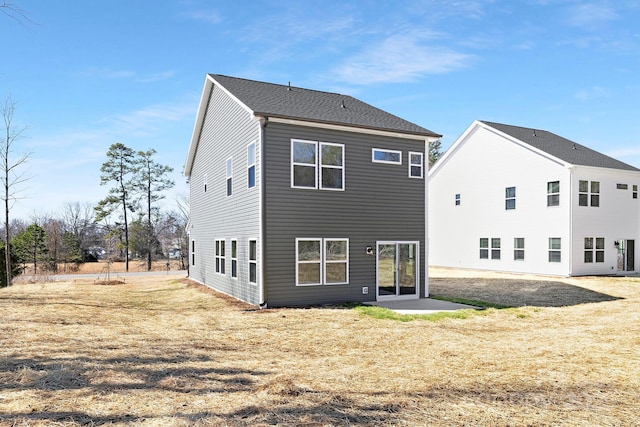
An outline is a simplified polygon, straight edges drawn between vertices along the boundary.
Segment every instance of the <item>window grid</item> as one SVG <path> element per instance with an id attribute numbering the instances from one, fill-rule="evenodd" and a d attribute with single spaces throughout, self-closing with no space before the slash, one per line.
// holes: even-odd
<path id="1" fill-rule="evenodd" d="M 349 243 L 348 239 L 337 238 L 296 238 L 296 286 L 323 285 L 336 285 L 348 283 L 349 260 L 348 254 L 349 250 Z"/>
<path id="2" fill-rule="evenodd" d="M 231 252 L 230 256 L 231 260 L 231 277 L 233 278 L 237 278 L 237 241 L 236 239 L 232 239 L 230 243 L 231 243 Z"/>
<path id="3" fill-rule="evenodd" d="M 602 237 L 598 237 L 594 238 L 590 237 L 585 237 L 584 244 L 584 263 L 593 263 L 594 261 L 597 263 L 604 263 L 605 255 L 605 239 Z"/>
<path id="4" fill-rule="evenodd" d="M 525 258 L 525 239 L 523 238 L 514 238 L 514 260 L 517 261 L 523 261 Z"/>
<path id="5" fill-rule="evenodd" d="M 599 207 L 600 194 L 600 182 L 598 181 L 579 180 L 579 206 L 586 206 Z"/>
<path id="6" fill-rule="evenodd" d="M 414 178 L 423 178 L 424 162 L 423 157 L 424 159 L 423 153 L 419 152 L 409 152 L 409 177 Z"/>
<path id="7" fill-rule="evenodd" d="M 555 237 L 549 239 L 548 254 L 548 258 L 549 262 L 561 262 L 561 238 Z"/>
<path id="8" fill-rule="evenodd" d="M 340 191 L 345 189 L 344 180 L 345 173 L 344 166 L 344 145 L 335 143 L 297 140 L 291 139 L 291 184 L 292 188 L 302 188 Z"/>
<path id="9" fill-rule="evenodd" d="M 215 272 L 222 275 L 226 274 L 225 267 L 225 240 L 215 240 Z"/>
<path id="10" fill-rule="evenodd" d="M 506 187 L 505 190 L 505 210 L 514 210 L 516 207 L 516 187 Z"/>
<path id="11" fill-rule="evenodd" d="M 480 259 L 489 259 L 490 256 L 492 260 L 493 259 L 501 259 L 501 238 L 480 238 L 479 240 L 480 254 Z M 488 245 L 491 244 L 491 246 Z"/>
<path id="12" fill-rule="evenodd" d="M 560 182 L 558 181 L 547 182 L 547 206 L 550 207 L 555 206 L 559 206 L 560 196 Z"/>
<path id="13" fill-rule="evenodd" d="M 249 265 L 249 282 L 253 284 L 257 284 L 257 240 L 249 240 L 248 248 L 249 254 L 248 253 Z"/>
<path id="14" fill-rule="evenodd" d="M 227 196 L 231 196 L 233 192 L 233 163 L 232 158 L 228 158 L 226 162 L 226 194 Z"/>
<path id="15" fill-rule="evenodd" d="M 247 146 L 247 183 L 249 189 L 255 187 L 256 181 L 256 144 L 252 143 Z"/>

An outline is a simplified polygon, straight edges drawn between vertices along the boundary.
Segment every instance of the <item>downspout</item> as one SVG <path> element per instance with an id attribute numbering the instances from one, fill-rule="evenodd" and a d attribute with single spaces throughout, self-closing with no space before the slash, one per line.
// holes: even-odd
<path id="1" fill-rule="evenodd" d="M 428 187 L 429 165 L 429 147 L 430 141 L 427 137 L 425 140 L 425 154 L 423 158 L 424 165 L 423 169 L 424 189 L 424 206 L 425 246 L 423 250 L 424 256 L 425 279 L 424 288 L 421 292 L 425 298 L 429 298 L 429 251 L 429 227 L 428 214 L 429 210 L 428 199 Z"/>
<path id="2" fill-rule="evenodd" d="M 265 201 L 266 193 L 265 152 L 266 132 L 266 128 L 268 124 L 268 117 L 260 117 L 259 136 L 259 148 L 260 168 L 259 181 L 260 185 L 259 198 L 259 255 L 258 259 L 259 263 L 259 275 L 258 279 L 259 283 L 259 307 L 262 309 L 267 308 L 266 275 L 265 249 L 266 229 Z"/>

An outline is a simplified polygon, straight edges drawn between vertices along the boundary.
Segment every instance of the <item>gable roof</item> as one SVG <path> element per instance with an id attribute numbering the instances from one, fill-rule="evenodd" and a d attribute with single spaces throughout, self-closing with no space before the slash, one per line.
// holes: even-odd
<path id="1" fill-rule="evenodd" d="M 634 171 L 640 171 L 640 169 L 620 161 L 550 132 L 538 129 L 528 128 L 497 123 L 486 121 L 479 121 L 482 123 L 506 134 L 550 155 L 570 164 L 575 165 L 616 169 Z"/>
<path id="2" fill-rule="evenodd" d="M 313 122 L 412 134 L 439 138 L 441 135 L 391 114 L 347 95 L 300 88 L 287 85 L 281 85 L 215 74 L 207 75 L 234 96 L 257 116 L 299 120 Z"/>

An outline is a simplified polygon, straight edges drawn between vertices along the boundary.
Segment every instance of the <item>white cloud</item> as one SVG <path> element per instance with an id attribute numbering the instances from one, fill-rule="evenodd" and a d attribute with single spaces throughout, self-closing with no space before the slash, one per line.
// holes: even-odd
<path id="1" fill-rule="evenodd" d="M 604 23 L 614 20 L 618 17 L 617 13 L 610 7 L 603 4 L 587 3 L 575 6 L 570 9 L 570 15 L 568 21 L 569 25 L 588 29 L 599 26 Z"/>
<path id="2" fill-rule="evenodd" d="M 359 84 L 371 84 L 385 82 L 405 82 L 415 80 L 426 75 L 446 73 L 468 67 L 475 56 L 458 52 L 446 47 L 433 45 L 434 33 L 413 32 L 393 35 L 376 44 L 370 46 L 360 53 L 350 58 L 334 70 L 339 78 L 350 83 Z"/>
<path id="3" fill-rule="evenodd" d="M 216 10 L 210 9 L 202 9 L 198 10 L 193 10 L 185 12 L 181 15 L 187 18 L 192 20 L 201 21 L 211 24 L 216 24 L 221 23 L 222 19 L 220 15 Z"/>
<path id="4" fill-rule="evenodd" d="M 573 96 L 577 99 L 583 101 L 587 101 L 589 100 L 610 97 L 610 92 L 605 88 L 598 86 L 594 86 L 586 88 L 577 91 Z"/>

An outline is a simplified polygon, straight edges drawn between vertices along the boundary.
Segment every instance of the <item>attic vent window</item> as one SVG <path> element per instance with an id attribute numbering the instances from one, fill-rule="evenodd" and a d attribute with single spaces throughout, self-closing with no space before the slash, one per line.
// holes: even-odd
<path id="1" fill-rule="evenodd" d="M 618 183 L 617 185 L 616 183 L 616 188 L 620 190 L 626 190 L 628 189 L 628 185 L 626 184 L 622 184 Z"/>

